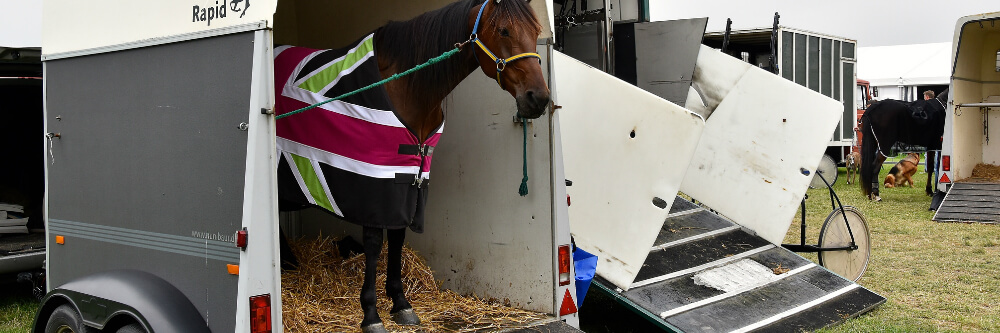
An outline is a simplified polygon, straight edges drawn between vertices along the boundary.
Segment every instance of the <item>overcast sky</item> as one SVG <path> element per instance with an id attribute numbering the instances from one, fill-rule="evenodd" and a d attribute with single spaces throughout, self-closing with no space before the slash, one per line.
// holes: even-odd
<path id="1" fill-rule="evenodd" d="M 806 0 L 702 0 L 698 1 L 682 0 L 649 0 L 652 21 L 700 17 L 709 17 L 707 31 L 724 31 L 727 17 L 733 20 L 732 29 L 737 30 L 772 26 L 774 12 L 780 13 L 780 25 L 858 40 L 858 47 L 948 42 L 952 41 L 957 19 L 963 16 L 1000 11 L 1000 0 L 957 0 L 947 1 L 909 0 L 841 0 L 812 1 Z"/>
<path id="2" fill-rule="evenodd" d="M 708 31 L 722 31 L 725 27 L 726 18 L 733 18 L 733 29 L 769 27 L 775 11 L 781 14 L 780 24 L 791 27 L 854 39 L 858 40 L 859 47 L 943 42 L 951 41 L 956 20 L 962 16 L 987 12 L 1000 11 L 1000 0 L 956 0 L 948 1 L 910 0 L 830 0 L 823 1 L 793 0 L 699 0 L 649 0 L 652 20 L 663 20 L 698 17 L 709 17 Z M 41 0 L 0 0 L 0 46 L 40 46 Z"/>

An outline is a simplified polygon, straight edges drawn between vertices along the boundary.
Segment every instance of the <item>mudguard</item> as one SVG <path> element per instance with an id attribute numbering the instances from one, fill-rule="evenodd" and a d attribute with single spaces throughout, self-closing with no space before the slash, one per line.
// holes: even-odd
<path id="1" fill-rule="evenodd" d="M 113 270 L 85 276 L 71 281 L 50 291 L 42 301 L 42 306 L 35 318 L 33 332 L 43 332 L 49 313 L 59 305 L 69 303 L 80 313 L 86 325 L 101 329 L 112 320 L 124 315 L 130 316 L 139 323 L 149 332 L 165 333 L 170 332 L 210 332 L 207 323 L 192 303 L 176 288 L 165 280 L 147 272 L 135 270 Z"/>

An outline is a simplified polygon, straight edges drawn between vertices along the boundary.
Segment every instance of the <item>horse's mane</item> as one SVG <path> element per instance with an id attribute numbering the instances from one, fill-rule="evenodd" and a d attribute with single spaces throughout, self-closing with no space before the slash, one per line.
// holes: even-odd
<path id="1" fill-rule="evenodd" d="M 456 43 L 464 42 L 469 39 L 471 32 L 468 26 L 470 12 L 476 5 L 481 4 L 483 0 L 459 0 L 436 10 L 427 12 L 407 21 L 391 21 L 379 29 L 374 40 L 376 52 L 396 65 L 401 70 L 412 68 L 455 47 Z M 415 72 L 409 80 L 409 87 L 424 90 L 434 87 L 448 88 L 447 82 L 460 82 L 467 74 L 467 64 L 462 62 L 468 58 L 462 56 L 454 56 L 425 70 Z M 537 31 L 542 28 L 526 0 L 503 0 L 498 3 L 490 1 L 499 8 L 488 17 L 483 17 L 480 23 L 480 31 L 486 27 L 495 26 L 497 19 L 507 19 L 511 21 L 512 34 L 525 28 L 525 24 L 513 24 L 513 22 L 530 22 Z M 468 55 L 472 48 L 470 43 L 462 51 L 461 55 Z"/>

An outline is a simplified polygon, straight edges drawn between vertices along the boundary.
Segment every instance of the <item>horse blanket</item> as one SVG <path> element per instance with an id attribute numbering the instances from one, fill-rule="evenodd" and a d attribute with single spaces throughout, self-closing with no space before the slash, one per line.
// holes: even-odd
<path id="1" fill-rule="evenodd" d="M 423 207 L 426 201 L 432 153 L 439 140 L 444 125 L 422 143 L 393 110 L 385 88 L 381 86 L 276 121 L 278 161 L 279 195 L 282 201 L 319 206 L 349 222 L 365 226 L 393 229 L 409 228 L 418 233 L 423 231 Z M 322 50 L 289 46 L 276 47 L 274 51 L 276 114 L 287 113 L 355 90 L 381 80 L 373 40 L 373 33 L 345 48 L 333 50 Z"/>

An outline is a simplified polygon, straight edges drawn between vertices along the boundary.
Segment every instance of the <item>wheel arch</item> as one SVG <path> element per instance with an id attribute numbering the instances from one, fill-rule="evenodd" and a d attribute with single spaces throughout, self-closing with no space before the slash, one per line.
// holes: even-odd
<path id="1" fill-rule="evenodd" d="M 42 333 L 51 311 L 64 304 L 70 304 L 80 315 L 86 325 L 100 329 L 133 321 L 138 322 L 146 331 L 162 333 L 177 332 L 210 332 L 205 319 L 185 295 L 170 283 L 152 274 L 136 270 L 116 270 L 97 273 L 77 278 L 50 291 L 43 300 L 34 322 L 33 332 Z"/>

